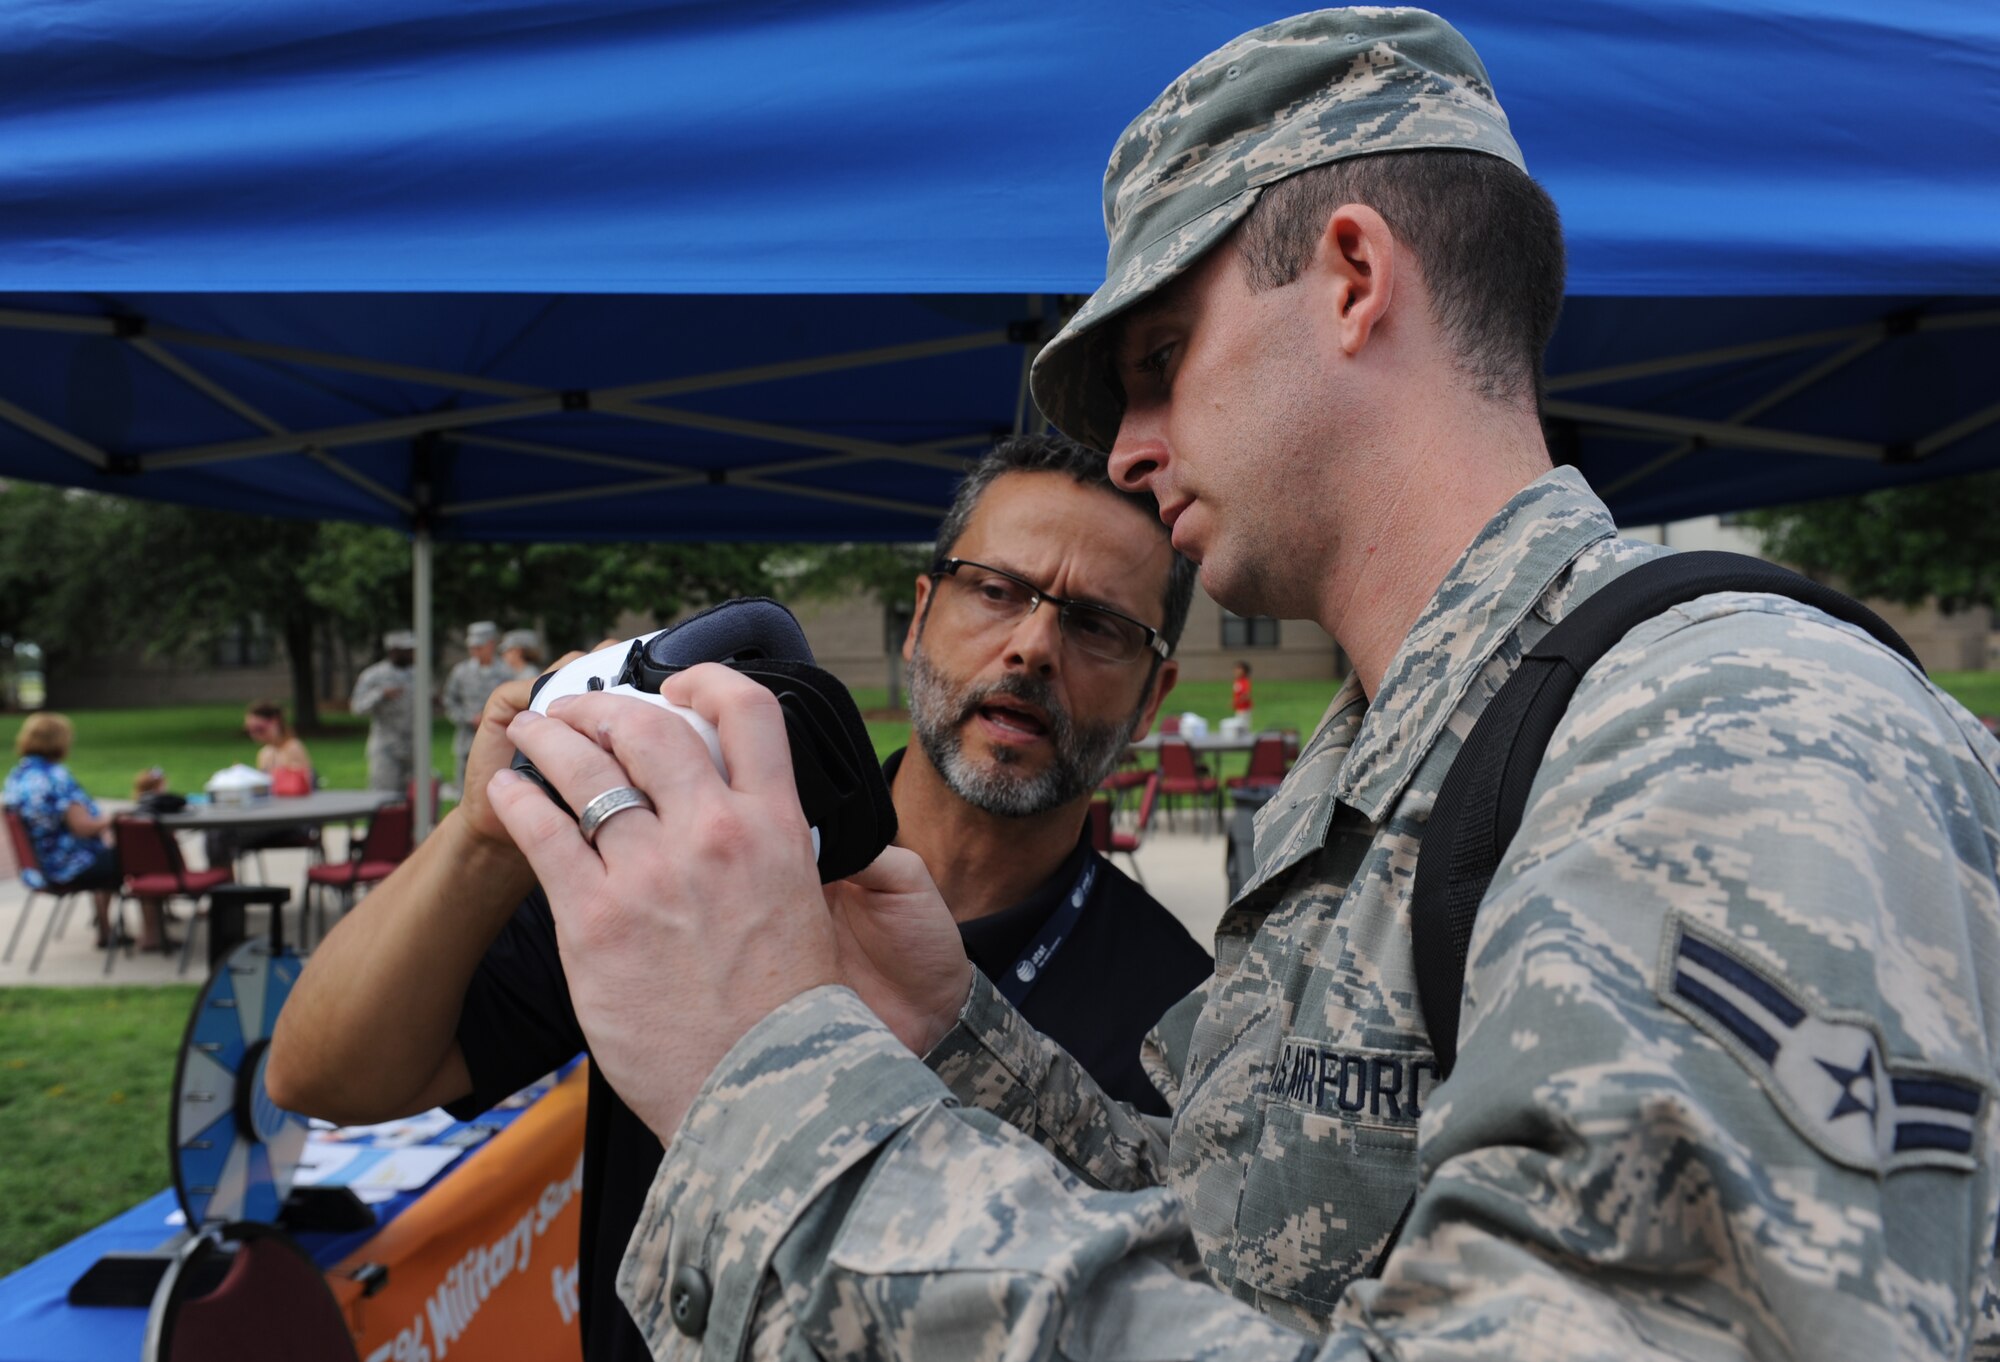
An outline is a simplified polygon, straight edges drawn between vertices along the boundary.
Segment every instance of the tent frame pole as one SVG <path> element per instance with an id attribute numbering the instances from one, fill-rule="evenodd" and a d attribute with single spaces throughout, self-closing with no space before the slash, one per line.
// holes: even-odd
<path id="1" fill-rule="evenodd" d="M 1910 447 L 1909 456 L 1912 461 L 1924 459 L 1946 447 L 2000 421 L 2000 404 L 1995 404 L 1972 414 L 1917 441 Z"/>
<path id="2" fill-rule="evenodd" d="M 431 761 L 433 674 L 433 542 L 427 521 L 420 517 L 415 523 L 412 538 L 412 612 L 416 642 L 412 707 L 413 772 L 415 789 L 412 805 L 412 834 L 414 843 L 421 843 L 431 831 L 435 810 L 430 796 L 432 765 Z"/>
<path id="3" fill-rule="evenodd" d="M 1551 394 L 1763 358 L 1872 337 L 1883 338 L 1899 334 L 1972 329 L 2000 326 L 2000 308 L 1968 312 L 1913 316 L 1898 314 L 1873 322 L 1608 367 L 1550 376 L 1544 390 Z"/>
<path id="4" fill-rule="evenodd" d="M 9 423 L 101 471 L 107 470 L 112 462 L 109 455 L 88 441 L 9 402 L 0 398 L 0 419 Z"/>
<path id="5" fill-rule="evenodd" d="M 547 492 L 455 502 L 438 508 L 443 514 L 462 516 L 581 501 L 622 498 L 707 483 L 708 479 L 700 476 L 683 474 Z"/>
<path id="6" fill-rule="evenodd" d="M 1879 346 L 1886 337 L 1880 332 L 1867 335 L 1731 414 L 1728 423 L 1734 425 L 1751 421 L 1856 361 Z M 1677 444 L 1670 450 L 1607 486 L 1601 494 L 1608 497 L 1669 467 L 1706 445 L 1702 440 L 1690 439 Z"/>
<path id="7" fill-rule="evenodd" d="M 595 393 L 550 394 L 476 408 L 452 408 L 381 420 L 187 447 L 146 455 L 138 460 L 143 470 L 154 471 L 299 452 L 312 447 L 327 449 L 433 434 L 460 427 L 487 425 L 574 410 L 587 410 L 643 422 L 688 428 L 758 440 L 933 466 L 945 457 L 927 451 L 789 426 L 632 402 L 602 399 Z"/>
<path id="8" fill-rule="evenodd" d="M 1544 413 L 1555 418 L 1682 436 L 1730 446 L 1881 461 L 1891 452 L 1887 445 L 1741 425 L 1726 421 L 1681 417 L 1661 413 L 1564 401 L 1545 401 Z"/>
<path id="9" fill-rule="evenodd" d="M 288 433 L 283 425 L 182 358 L 147 338 L 141 337 L 130 342 L 132 348 L 210 400 L 273 435 Z M 314 446 L 302 451 L 312 460 L 380 501 L 408 515 L 414 514 L 415 504 L 373 479 L 334 458 L 322 448 Z"/>

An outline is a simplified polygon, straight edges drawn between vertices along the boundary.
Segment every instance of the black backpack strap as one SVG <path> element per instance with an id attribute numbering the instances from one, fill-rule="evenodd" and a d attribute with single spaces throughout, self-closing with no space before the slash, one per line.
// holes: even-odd
<path id="1" fill-rule="evenodd" d="M 1640 565 L 1596 591 L 1533 647 L 1478 720 L 1447 774 L 1427 825 L 1413 886 L 1412 933 L 1420 1000 L 1442 1080 L 1455 1063 L 1459 1015 L 1468 947 L 1477 910 L 1505 849 L 1519 829 L 1529 793 L 1551 738 L 1584 674 L 1634 627 L 1686 601 L 1725 591 L 1773 594 L 1796 600 L 1864 630 L 1915 665 L 1913 650 L 1882 620 L 1859 601 L 1778 565 L 1734 553 L 1699 551 L 1666 555 Z"/>
<path id="2" fill-rule="evenodd" d="M 1666 555 L 1637 566 L 1592 594 L 1532 648 L 1480 717 L 1445 777 L 1425 831 L 1411 896 L 1413 952 L 1420 1002 L 1442 1082 L 1454 1068 L 1468 949 L 1476 915 L 1502 854 L 1519 829 L 1529 792 L 1552 738 L 1583 675 L 1634 627 L 1682 603 L 1727 590 L 1792 598 L 1863 630 L 1911 663 L 1920 666 L 1911 648 L 1871 610 L 1848 596 L 1775 564 L 1729 552 L 1699 551 Z M 1369 1275 L 1378 1274 L 1404 1225 L 1400 1221 Z"/>

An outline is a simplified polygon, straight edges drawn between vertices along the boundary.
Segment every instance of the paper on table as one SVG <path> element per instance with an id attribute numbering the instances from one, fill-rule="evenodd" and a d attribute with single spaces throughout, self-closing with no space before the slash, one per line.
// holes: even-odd
<path id="1" fill-rule="evenodd" d="M 367 1201 L 381 1201 L 399 1192 L 419 1189 L 433 1180 L 465 1151 L 460 1147 L 430 1146 L 379 1148 L 332 1142 L 309 1141 L 294 1182 L 300 1186 L 346 1186 Z"/>
<path id="2" fill-rule="evenodd" d="M 406 1118 L 370 1125 L 341 1127 L 327 1138 L 341 1142 L 354 1142 L 379 1148 L 421 1144 L 433 1138 L 455 1123 L 454 1118 L 440 1108 Z"/>
<path id="3" fill-rule="evenodd" d="M 356 1159 L 366 1151 L 361 1146 L 326 1141 L 316 1135 L 308 1139 L 293 1178 L 294 1186 L 342 1185 L 342 1175 Z"/>
<path id="4" fill-rule="evenodd" d="M 368 1191 L 377 1189 L 392 1192 L 413 1190 L 425 1186 L 439 1175 L 464 1152 L 460 1147 L 424 1146 L 396 1148 L 380 1152 L 380 1157 L 353 1172 L 347 1184 L 365 1196 Z"/>

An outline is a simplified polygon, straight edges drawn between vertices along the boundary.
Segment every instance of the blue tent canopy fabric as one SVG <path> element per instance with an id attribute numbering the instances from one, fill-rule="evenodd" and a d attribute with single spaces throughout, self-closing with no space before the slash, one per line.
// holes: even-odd
<path id="1" fill-rule="evenodd" d="M 924 538 L 967 456 L 1025 419 L 1021 367 L 1068 297 L 1093 289 L 1103 270 L 1096 183 L 1122 123 L 1195 57 L 1276 13 L 1237 3 L 978 5 L 931 0 L 642 4 L 595 0 L 351 0 L 347 4 L 27 0 L 0 19 L 0 473 L 252 511 L 419 526 L 438 538 Z M 1471 0 L 1446 11 L 1483 54 L 1533 170 L 1565 212 L 1571 294 L 1550 359 L 1554 443 L 1632 523 L 1846 492 L 2000 465 L 2000 10 L 1944 0 L 1685 3 Z"/>
<path id="2" fill-rule="evenodd" d="M 1012 427 L 1027 342 L 1053 301 L 1014 297 L 701 296 L 682 298 L 419 294 L 410 295 L 131 295 L 117 299 L 116 322 L 78 298 L 28 298 L 0 316 L 0 348 L 20 346 L 0 398 L 28 406 L 83 447 L 60 452 L 45 438 L 0 422 L 0 471 L 59 478 L 84 485 L 250 511 L 408 525 L 419 511 L 438 537 L 497 539 L 927 538 L 968 457 Z M 304 331 L 341 348 L 301 352 L 253 339 Z"/>

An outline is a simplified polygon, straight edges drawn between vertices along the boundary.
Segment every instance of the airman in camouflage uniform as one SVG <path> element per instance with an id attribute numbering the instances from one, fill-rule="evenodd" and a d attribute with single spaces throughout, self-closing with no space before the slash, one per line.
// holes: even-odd
<path id="1" fill-rule="evenodd" d="M 1353 628 L 1357 670 L 1256 826 L 1256 872 L 1218 927 L 1215 976 L 1155 1033 L 1154 1074 L 1175 1115 L 1151 1121 L 1115 1105 L 981 980 L 923 1062 L 846 986 L 807 987 L 742 1031 L 683 1111 L 663 1100 L 668 1148 L 621 1270 L 620 1291 L 659 1357 L 1268 1358 L 2000 1357 L 1994 1088 L 1999 1075 L 2000 745 L 1914 668 L 1855 629 L 1787 599 L 1726 592 L 1681 605 L 1636 628 L 1585 677 L 1554 739 L 1471 938 L 1457 1066 L 1442 1082 L 1416 995 L 1408 903 L 1427 818 L 1462 740 L 1528 648 L 1605 583 L 1662 549 L 1618 538 L 1605 507 L 1570 469 L 1515 481 L 1427 580 L 1439 584 L 1385 643 Z M 1415 11 L 1349 10 L 1302 16 L 1245 36 L 1191 70 L 1125 133 L 1106 179 L 1113 257 L 1106 286 L 1040 358 L 1035 395 L 1058 426 L 1114 448 L 1113 471 L 1157 493 L 1179 544 L 1241 551 L 1245 520 L 1226 525 L 1228 486 L 1169 470 L 1196 442 L 1156 439 L 1166 398 L 1111 387 L 1102 322 L 1193 268 L 1278 177 L 1350 155 L 1444 145 L 1520 162 L 1475 56 L 1443 22 Z M 599 903 L 573 899 L 536 845 L 584 1017 Z M 644 1062 L 592 1037 L 609 1076 L 640 1105 Z M 501 811 L 518 839 L 537 807 L 524 793 Z M 1189 391 L 1220 392 L 1186 340 Z M 656 781 L 663 821 L 691 822 Z M 1420 514 L 1443 520 L 1449 499 L 1418 497 Z M 1240 587 L 1222 551 L 1202 566 Z"/>
<path id="2" fill-rule="evenodd" d="M 1120 1109 L 978 979 L 958 1026 L 920 1067 L 848 992 L 806 993 L 753 1029 L 711 1076 L 669 1149 L 624 1265 L 621 1292 L 661 1356 L 675 1355 L 674 1301 L 706 1296 L 706 1354 L 930 1357 L 1950 1357 L 1993 1354 L 1994 1082 L 2000 1023 L 2000 746 L 1963 710 L 1859 631 L 1792 602 L 1756 595 L 1709 596 L 1639 627 L 1583 681 L 1477 922 L 1457 1068 L 1439 1085 L 1415 991 L 1407 904 L 1423 826 L 1460 741 L 1527 648 L 1600 584 L 1661 549 L 1621 539 L 1575 472 L 1551 472 L 1508 505 L 1449 575 L 1371 702 L 1350 682 L 1257 825 L 1257 871 L 1218 929 L 1215 977 L 1158 1034 L 1171 1124 Z M 1364 1277 L 1418 1189 L 1410 1223 L 1379 1280 Z"/>
<path id="3" fill-rule="evenodd" d="M 361 671 L 350 695 L 350 711 L 371 718 L 366 749 L 371 790 L 407 790 L 415 778 L 414 741 L 412 732 L 415 634 L 407 629 L 387 632 L 382 639 L 387 655 Z"/>
<path id="4" fill-rule="evenodd" d="M 496 688 L 514 678 L 514 670 L 495 658 L 500 636 L 498 626 L 489 620 L 469 625 L 466 636 L 467 657 L 454 666 L 447 678 L 442 697 L 442 707 L 446 716 L 454 722 L 455 783 L 462 788 L 468 756 L 477 724 L 488 699 Z"/>

